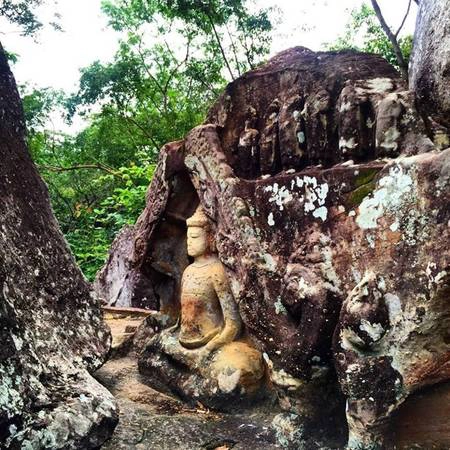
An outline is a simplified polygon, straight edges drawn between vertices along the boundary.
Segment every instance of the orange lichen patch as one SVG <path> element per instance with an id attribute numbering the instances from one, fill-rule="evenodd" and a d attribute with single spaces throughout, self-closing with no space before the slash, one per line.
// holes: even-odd
<path id="1" fill-rule="evenodd" d="M 196 297 L 182 297 L 182 310 L 183 314 L 182 319 L 182 324 L 188 325 L 195 322 L 198 316 L 203 314 L 205 310 L 205 305 L 203 300 Z"/>
<path id="2" fill-rule="evenodd" d="M 196 348 L 209 342 L 220 330 L 219 324 L 222 322 L 222 316 L 216 314 L 211 317 L 211 308 L 208 308 L 204 298 L 201 296 L 184 296 L 182 300 L 182 309 L 181 326 L 180 341 L 185 347 L 192 348 Z"/>

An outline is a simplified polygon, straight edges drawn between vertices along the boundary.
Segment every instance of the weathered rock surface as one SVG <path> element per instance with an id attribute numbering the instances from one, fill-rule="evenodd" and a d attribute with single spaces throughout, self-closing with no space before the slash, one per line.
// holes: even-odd
<path id="1" fill-rule="evenodd" d="M 252 448 L 256 449 L 273 450 L 281 448 L 276 442 L 274 431 L 271 426 L 271 420 L 277 412 L 277 406 L 273 405 L 270 409 L 238 414 L 222 414 L 211 411 L 198 404 L 193 407 L 188 407 L 182 402 L 172 397 L 154 390 L 147 385 L 148 381 L 138 373 L 136 359 L 125 357 L 108 361 L 94 376 L 108 387 L 118 400 L 120 408 L 120 421 L 112 438 L 101 447 L 105 450 L 230 450 L 246 450 Z"/>
<path id="2" fill-rule="evenodd" d="M 450 10 L 447 0 L 421 0 L 419 9 L 414 40 L 414 49 L 410 73 L 410 80 L 411 88 L 415 91 L 420 109 L 420 113 L 448 129 L 446 133 L 436 127 L 437 141 L 442 145 L 449 145 L 448 130 L 450 126 Z"/>
<path id="3" fill-rule="evenodd" d="M 135 345 L 142 341 L 138 330 L 133 339 L 133 344 L 127 357 L 117 353 L 100 370 L 95 373 L 95 377 L 113 393 L 120 406 L 120 421 L 112 437 L 101 448 L 111 450 L 147 450 L 166 450 L 181 449 L 185 450 L 208 449 L 221 450 L 257 448 L 263 450 L 282 448 L 302 433 L 302 427 L 297 426 L 295 414 L 282 414 L 275 403 L 266 408 L 258 408 L 242 413 L 223 414 L 208 410 L 198 403 L 192 407 L 171 396 L 159 392 L 148 386 L 150 380 L 137 372 Z M 444 450 L 450 447 L 450 436 L 448 420 L 450 412 L 450 383 L 445 383 L 426 389 L 409 397 L 401 407 L 398 414 L 394 418 L 395 442 L 397 450 L 426 449 Z M 106 313 L 106 320 L 112 331 L 114 341 L 121 340 L 125 328 L 131 323 L 136 324 L 143 320 L 142 311 L 118 309 L 114 311 L 111 307 Z M 152 317 L 152 313 L 145 321 Z M 329 441 L 326 448 L 330 448 Z"/>
<path id="4" fill-rule="evenodd" d="M 101 298 L 102 301 L 107 303 L 111 306 L 116 307 L 126 306 L 130 304 L 129 299 L 133 294 L 136 284 L 136 280 L 129 278 L 131 263 L 128 258 L 132 251 L 134 231 L 132 226 L 125 226 L 116 238 L 110 251 L 107 266 L 114 266 L 114 276 L 109 272 L 105 270 L 99 272 L 94 283 L 94 289 L 101 293 L 101 286 L 105 285 L 109 285 L 108 295 L 107 299 Z M 133 303 L 137 308 L 142 302 L 148 306 L 148 300 L 145 298 L 137 298 Z M 157 307 L 156 303 L 153 307 Z"/>
<path id="5" fill-rule="evenodd" d="M 180 277 L 189 262 L 186 251 L 186 220 L 200 203 L 215 225 L 217 251 L 226 269 L 245 327 L 255 344 L 264 354 L 272 382 L 266 387 L 276 391 L 285 413 L 274 421 L 285 447 L 312 449 L 322 446 L 326 437 L 334 448 L 347 444 L 352 449 L 378 449 L 390 446 L 388 429 L 392 414 L 413 391 L 450 378 L 449 243 L 450 149 L 438 152 L 426 134 L 426 128 L 414 106 L 414 99 L 397 74 L 384 60 L 372 55 L 353 53 L 314 53 L 301 47 L 284 52 L 262 67 L 231 83 L 209 114 L 207 123 L 189 132 L 184 141 L 168 144 L 161 150 L 160 162 L 147 195 L 147 206 L 134 228 L 132 250 L 123 257 L 113 252 L 97 286 L 104 298 L 111 298 L 111 282 L 127 284 L 126 295 L 121 297 L 123 304 L 157 309 L 176 318 L 179 310 Z M 127 258 L 128 271 L 116 271 L 117 261 Z M 345 436 L 345 415 L 350 437 Z"/>
<path id="6" fill-rule="evenodd" d="M 86 449 L 98 447 L 112 432 L 117 421 L 116 405 L 112 395 L 88 374 L 102 365 L 110 345 L 110 332 L 103 322 L 98 302 L 90 291 L 88 284 L 76 266 L 51 210 L 47 191 L 30 158 L 24 140 L 25 133 L 23 115 L 18 93 L 3 51 L 0 46 L 0 336 L 0 448 L 17 448 Z"/>

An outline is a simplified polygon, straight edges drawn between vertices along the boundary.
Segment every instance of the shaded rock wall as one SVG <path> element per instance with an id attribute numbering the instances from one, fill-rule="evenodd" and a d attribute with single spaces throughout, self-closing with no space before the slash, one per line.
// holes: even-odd
<path id="1" fill-rule="evenodd" d="M 184 241 L 185 221 L 199 202 L 215 224 L 217 250 L 226 268 L 243 321 L 254 342 L 263 352 L 282 406 L 293 414 L 276 422 L 284 429 L 296 428 L 294 448 L 313 448 L 312 425 L 320 423 L 319 434 L 323 433 L 326 416 L 345 411 L 337 387 L 346 397 L 350 448 L 384 448 L 390 414 L 416 389 L 449 378 L 450 320 L 448 304 L 449 236 L 449 177 L 450 149 L 439 153 L 426 135 L 426 128 L 414 106 L 414 99 L 394 70 L 378 56 L 356 53 L 316 53 L 297 47 L 279 55 L 265 65 L 230 84 L 208 116 L 207 123 L 191 131 L 182 142 L 167 144 L 161 151 L 159 165 L 147 196 L 147 206 L 133 229 L 133 249 L 125 255 L 129 270 L 117 271 L 113 251 L 96 284 L 101 295 L 115 303 L 109 280 L 129 286 L 119 300 L 129 306 L 155 307 L 176 317 L 179 306 L 179 280 L 188 262 Z"/>
<path id="2" fill-rule="evenodd" d="M 409 398 L 402 406 L 394 419 L 394 428 L 396 432 L 396 440 L 397 448 L 407 450 L 415 447 L 425 449 L 450 448 L 450 427 L 449 423 L 450 411 L 450 383 L 446 382 L 420 391 Z M 416 444 L 420 442 L 420 446 Z"/>
<path id="3" fill-rule="evenodd" d="M 25 132 L 22 108 L 17 90 L 3 51 L 0 46 L 0 343 L 0 448 L 96 448 L 112 433 L 117 420 L 115 401 L 109 392 L 88 374 L 102 364 L 110 347 L 110 334 L 103 322 L 99 305 L 73 259 L 52 212 L 47 191 L 31 160 L 24 141 Z"/>
<path id="4" fill-rule="evenodd" d="M 449 27 L 450 19 L 450 8 L 447 0 L 421 0 L 419 9 L 414 40 L 414 49 L 410 73 L 410 84 L 416 94 L 421 113 L 428 118 L 447 128 L 447 133 L 450 126 L 450 31 Z M 441 136 L 437 137 L 445 140 L 447 145 L 449 145 L 448 137 Z"/>

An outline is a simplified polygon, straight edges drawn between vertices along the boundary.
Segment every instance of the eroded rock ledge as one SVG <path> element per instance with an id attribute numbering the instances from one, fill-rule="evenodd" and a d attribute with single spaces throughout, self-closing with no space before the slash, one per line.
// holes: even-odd
<path id="1" fill-rule="evenodd" d="M 314 449 L 328 438 L 354 449 L 376 449 L 388 446 L 390 417 L 411 393 L 423 387 L 450 378 L 449 249 L 449 179 L 450 149 L 441 151 L 429 140 L 424 123 L 414 107 L 414 98 L 393 69 L 378 56 L 356 53 L 315 53 L 299 47 L 280 54 L 264 66 L 232 83 L 209 113 L 207 123 L 191 131 L 183 141 L 165 145 L 161 151 L 159 164 L 147 196 L 147 206 L 135 226 L 117 237 L 109 261 L 97 278 L 97 291 L 113 305 L 149 308 L 176 318 L 179 311 L 180 276 L 189 262 L 186 250 L 186 220 L 200 203 L 214 224 L 218 254 L 226 269 L 246 330 L 264 354 L 271 380 L 266 389 L 275 391 L 286 413 L 273 422 L 288 447 Z M 329 437 L 332 420 L 345 415 L 349 435 L 343 426 Z"/>

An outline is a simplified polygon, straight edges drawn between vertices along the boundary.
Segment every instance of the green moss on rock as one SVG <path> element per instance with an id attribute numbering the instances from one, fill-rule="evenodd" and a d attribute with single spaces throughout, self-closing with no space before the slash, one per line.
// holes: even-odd
<path id="1" fill-rule="evenodd" d="M 349 195 L 348 205 L 352 208 L 359 205 L 365 197 L 371 193 L 375 188 L 376 183 L 375 182 L 371 182 L 367 184 L 365 184 L 351 192 L 350 197 Z"/>
<path id="2" fill-rule="evenodd" d="M 375 177 L 378 173 L 380 170 L 380 168 L 363 168 L 365 169 L 360 169 L 355 181 L 355 187 L 357 188 L 362 186 L 368 184 L 373 181 Z"/>
<path id="3" fill-rule="evenodd" d="M 353 208 L 359 205 L 366 196 L 373 192 L 375 188 L 376 184 L 375 178 L 381 168 L 364 168 L 366 169 L 360 169 L 360 173 L 356 176 L 354 185 L 355 189 L 349 194 L 347 205 L 349 208 Z"/>

